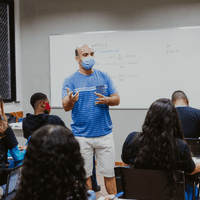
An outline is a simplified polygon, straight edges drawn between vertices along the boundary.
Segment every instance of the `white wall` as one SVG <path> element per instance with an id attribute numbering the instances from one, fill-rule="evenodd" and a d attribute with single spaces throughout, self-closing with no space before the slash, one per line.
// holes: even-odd
<path id="1" fill-rule="evenodd" d="M 196 0 L 122 0 L 102 0 L 100 1 L 94 0 L 20 0 L 19 4 L 20 14 L 20 32 L 21 74 L 22 98 L 24 113 L 33 111 L 29 103 L 30 96 L 35 92 L 40 91 L 46 93 L 50 98 L 49 70 L 50 66 L 49 49 L 49 34 L 64 34 L 80 32 L 116 30 L 137 30 L 158 29 L 188 26 L 200 26 L 200 2 Z M 147 110 L 112 110 L 110 111 L 114 126 L 113 130 L 115 139 L 116 149 L 116 161 L 120 161 L 121 147 L 127 135 L 132 131 L 140 131 Z M 70 113 L 66 113 L 61 109 L 53 109 L 51 114 L 57 114 L 64 120 L 67 126 L 69 126 L 71 119 Z M 134 99 L 129 100 L 134 102 Z M 134 98 L 140 98 L 139 96 Z"/>

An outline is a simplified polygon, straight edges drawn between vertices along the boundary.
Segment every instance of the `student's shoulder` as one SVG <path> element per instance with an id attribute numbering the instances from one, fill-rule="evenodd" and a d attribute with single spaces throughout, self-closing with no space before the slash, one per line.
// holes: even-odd
<path id="1" fill-rule="evenodd" d="M 26 121 L 26 120 L 34 117 L 37 116 L 30 113 L 27 113 L 25 117 L 23 118 L 22 123 Z"/>
<path id="2" fill-rule="evenodd" d="M 200 114 L 200 110 L 196 108 L 190 107 L 189 108 L 190 110 L 198 114 Z"/>
<path id="3" fill-rule="evenodd" d="M 180 150 L 181 154 L 185 155 L 186 154 L 190 154 L 190 150 L 187 144 L 184 140 L 178 139 L 177 138 L 178 147 Z"/>
<path id="4" fill-rule="evenodd" d="M 198 118 L 199 120 L 200 116 L 200 110 L 192 107 L 186 106 L 187 107 L 183 107 L 182 111 L 183 109 L 183 113 L 185 108 L 186 111 L 184 111 L 190 114 L 190 115 L 194 115 L 193 116 Z"/>
<path id="5" fill-rule="evenodd" d="M 131 142 L 132 144 L 133 139 L 140 133 L 135 131 L 133 132 L 131 132 L 127 137 L 125 141 L 125 143 L 130 143 Z"/>
<path id="6" fill-rule="evenodd" d="M 6 129 L 5 134 L 7 139 L 8 137 L 9 139 L 14 137 L 15 139 L 15 135 L 11 127 L 10 126 Z"/>
<path id="7" fill-rule="evenodd" d="M 48 117 L 48 119 L 60 119 L 60 120 L 62 119 L 58 116 L 56 115 L 47 115 Z"/>
<path id="8" fill-rule="evenodd" d="M 130 138 L 132 138 L 139 134 L 139 132 L 135 131 L 133 132 L 132 132 L 127 136 Z"/>
<path id="9" fill-rule="evenodd" d="M 180 139 L 177 139 L 177 141 L 178 145 L 183 147 L 187 146 L 187 144 L 184 140 Z"/>
<path id="10" fill-rule="evenodd" d="M 47 120 L 50 121 L 54 121 L 60 123 L 58 124 L 63 124 L 64 122 L 63 121 L 59 116 L 55 115 L 48 115 L 48 116 Z"/>
<path id="11" fill-rule="evenodd" d="M 179 106 L 181 107 L 176 107 L 177 110 L 179 110 L 191 112 L 196 112 L 200 113 L 200 110 L 189 106 Z"/>

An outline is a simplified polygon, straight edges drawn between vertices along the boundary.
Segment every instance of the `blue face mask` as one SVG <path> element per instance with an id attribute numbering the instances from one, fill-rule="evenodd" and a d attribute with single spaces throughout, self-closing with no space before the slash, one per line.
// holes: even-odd
<path id="1" fill-rule="evenodd" d="M 82 59 L 82 63 L 81 63 L 84 68 L 88 70 L 92 68 L 94 66 L 95 62 L 94 57 L 89 56 L 89 57 L 84 58 Z"/>

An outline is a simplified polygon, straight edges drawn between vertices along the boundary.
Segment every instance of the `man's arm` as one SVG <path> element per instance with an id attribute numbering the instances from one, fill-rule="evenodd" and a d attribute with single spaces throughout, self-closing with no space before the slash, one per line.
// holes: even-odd
<path id="1" fill-rule="evenodd" d="M 62 100 L 62 104 L 65 111 L 69 111 L 73 109 L 75 102 L 78 101 L 79 96 L 79 92 L 78 92 L 74 95 L 73 96 L 73 91 L 70 92 L 68 88 L 66 88 L 68 95 L 63 98 Z"/>
<path id="2" fill-rule="evenodd" d="M 95 101 L 95 105 L 101 104 L 105 104 L 109 106 L 114 106 L 119 105 L 120 101 L 120 98 L 118 93 L 115 93 L 111 95 L 108 97 L 106 97 L 103 95 L 95 92 L 95 93 L 99 98 L 96 99 L 99 101 Z"/>

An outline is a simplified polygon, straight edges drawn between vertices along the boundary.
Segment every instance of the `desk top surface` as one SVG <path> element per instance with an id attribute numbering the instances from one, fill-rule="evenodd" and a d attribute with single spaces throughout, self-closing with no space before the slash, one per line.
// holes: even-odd
<path id="1" fill-rule="evenodd" d="M 196 164 L 196 162 L 200 162 L 200 157 L 192 157 L 193 160 Z"/>
<path id="2" fill-rule="evenodd" d="M 13 130 L 18 129 L 18 130 L 22 130 L 22 122 L 19 122 L 15 123 L 11 123 L 9 124 Z"/>

